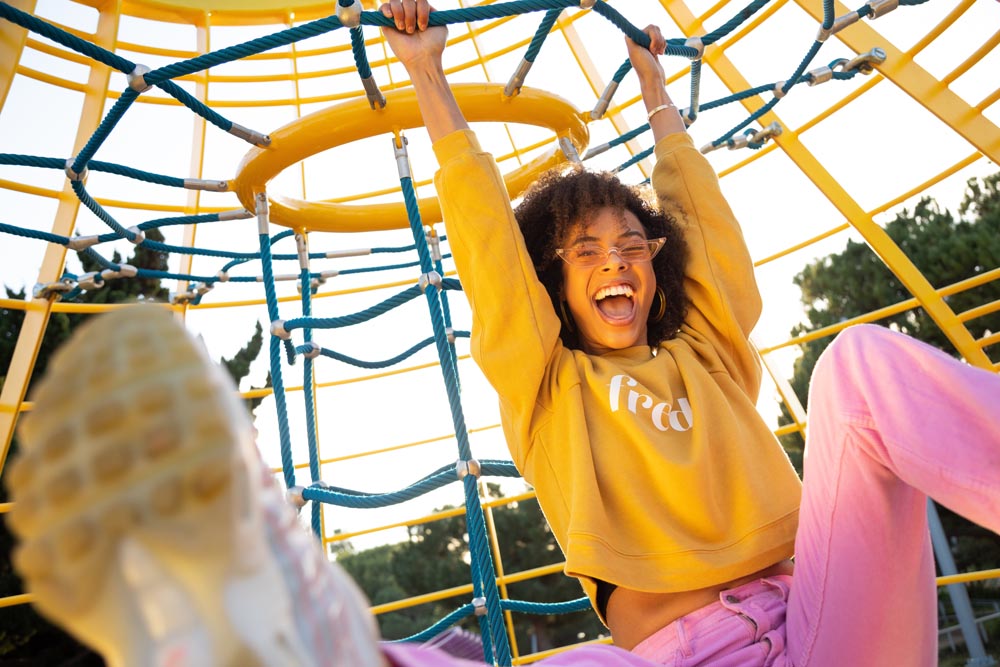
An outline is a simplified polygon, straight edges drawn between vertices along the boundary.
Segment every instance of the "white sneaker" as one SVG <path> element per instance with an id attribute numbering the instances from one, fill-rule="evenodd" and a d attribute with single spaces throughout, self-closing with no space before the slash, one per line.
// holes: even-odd
<path id="1" fill-rule="evenodd" d="M 35 409 L 21 421 L 20 454 L 7 475 L 14 505 L 7 521 L 21 540 L 13 559 L 40 611 L 103 654 L 110 667 L 372 667 L 386 665 L 377 643 L 377 630 L 360 590 L 338 566 L 328 562 L 317 542 L 302 527 L 255 448 L 251 420 L 228 377 L 166 309 L 140 305 L 93 318 L 58 352 L 35 395 Z"/>

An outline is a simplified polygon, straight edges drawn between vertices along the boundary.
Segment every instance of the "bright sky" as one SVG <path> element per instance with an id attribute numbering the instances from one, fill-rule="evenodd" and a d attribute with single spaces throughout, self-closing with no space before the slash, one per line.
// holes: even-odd
<path id="1" fill-rule="evenodd" d="M 883 80 L 842 109 L 804 131 L 803 125 L 872 80 L 860 75 L 850 81 L 795 87 L 774 112 L 863 211 L 877 209 L 973 153 L 975 148 L 890 82 Z M 239 124 L 265 133 L 360 90 L 350 51 L 328 51 L 349 42 L 346 30 L 302 42 L 273 52 L 283 56 L 213 67 L 211 77 L 273 77 L 267 82 L 210 81 L 207 95 L 213 108 Z M 318 401 L 321 452 L 327 458 L 448 435 L 453 431 L 439 369 L 434 367 L 385 379 L 339 385 L 319 391 Z M 843 223 L 843 215 L 787 154 L 778 149 L 724 177 L 722 186 L 743 225 L 753 257 L 761 259 Z M 973 107 L 995 92 L 1000 50 L 995 48 L 1000 2 L 936 2 L 901 8 L 865 26 L 881 35 L 864 49 L 890 44 L 906 52 L 959 6 L 967 10 L 915 56 L 915 64 L 943 79 L 985 43 L 991 45 L 949 82 L 949 89 Z M 44 52 L 46 40 L 33 36 L 0 115 L 0 151 L 67 158 L 71 153 L 84 94 L 72 86 L 87 81 L 88 67 Z M 767 18 L 747 35 L 706 49 L 700 97 L 703 104 L 731 93 L 713 68 L 723 54 L 752 86 L 788 78 L 814 41 L 818 23 L 792 1 L 769 4 Z M 601 89 L 627 57 L 621 34 L 595 13 L 566 10 L 562 31 L 550 35 L 525 85 L 555 92 L 582 111 L 592 109 L 596 96 L 580 62 L 590 59 Z M 97 159 L 173 176 L 192 177 L 193 114 L 180 106 L 142 102 L 166 97 L 151 90 L 128 113 L 97 154 Z M 360 195 L 399 184 L 387 134 L 327 151 L 285 171 L 270 184 L 269 192 L 311 200 Z M 538 13 L 499 23 L 451 26 L 452 39 L 476 32 L 445 51 L 453 82 L 507 82 L 527 45 L 503 50 L 531 37 L 542 16 Z M 323 477 L 332 484 L 372 491 L 396 490 L 457 457 L 453 438 L 380 456 L 325 466 Z M 842 249 L 848 235 L 842 234 L 762 266 L 757 273 L 766 308 L 754 337 L 762 347 L 780 343 L 800 318 L 799 295 L 790 278 L 812 259 Z M 423 298 L 373 323 L 314 334 L 323 346 L 366 360 L 390 358 L 432 333 Z M 60 191 L 66 178 L 61 171 L 0 167 L 0 222 L 49 231 L 58 202 L 44 191 Z M 125 227 L 178 213 L 187 203 L 187 193 L 93 172 L 87 187 Z M 117 41 L 176 50 L 168 55 L 119 50 L 126 57 L 154 68 L 194 55 L 198 47 L 195 27 L 123 16 Z M 187 320 L 216 357 L 233 355 L 249 337 L 255 321 L 268 322 L 265 306 L 191 309 Z M 433 506 L 461 503 L 461 490 L 455 485 L 407 506 L 364 512 L 327 509 L 327 525 L 349 530 L 419 516 Z M 0 279 L 11 288 L 31 287 L 37 280 L 45 243 L 6 235 L 0 238 Z M 466 423 L 474 430 L 499 423 L 494 396 L 470 360 L 460 362 Z M 248 144 L 209 126 L 202 177 L 232 179 Z M 199 226 L 195 245 L 205 248 L 257 250 L 256 222 L 248 221 Z M 669 38 L 684 34 L 663 6 L 684 15 L 683 5 L 649 0 L 619 0 L 611 5 L 638 27 L 657 22 Z M 486 123 L 475 127 L 487 149 L 499 156 L 551 135 L 534 127 Z M 312 235 L 312 251 L 410 244 L 409 230 L 395 232 Z M 98 12 L 69 0 L 39 0 L 35 15 L 89 34 L 96 29 Z M 316 300 L 313 311 L 320 316 L 347 315 L 403 290 L 405 285 Z M 740 104 L 702 113 L 690 131 L 699 147 L 717 138 L 748 115 Z M 997 167 L 981 158 L 926 191 L 954 211 L 968 177 L 992 173 Z M 417 269 L 333 278 L 321 290 L 321 294 L 398 281 L 416 281 Z M 616 96 L 619 127 L 632 128 L 645 122 L 634 76 L 627 76 Z M 280 25 L 211 28 L 208 48 L 215 50 L 282 29 Z M 424 132 L 407 132 L 415 179 L 429 180 L 436 166 Z M 220 285 L 203 300 L 208 305 L 263 298 L 262 286 L 230 283 Z M 257 410 L 262 448 L 270 463 L 278 464 L 277 430 L 271 401 Z M 367 47 L 377 83 L 386 90 L 405 78 L 398 66 L 385 67 L 383 45 L 376 42 Z M 288 397 L 296 461 L 306 461 L 301 391 Z M 389 264 L 416 258 L 382 254 L 373 258 L 315 261 L 313 271 Z M 508 458 L 498 428 L 472 435 L 477 458 Z M 367 372 L 323 358 L 316 364 L 319 383 L 366 376 Z M 690 103 L 686 60 L 667 58 L 667 73 L 680 75 L 669 87 L 679 105 Z M 825 45 L 809 69 L 857 54 L 834 36 Z M 712 152 L 708 158 L 720 172 L 750 157 L 750 150 Z M 610 119 L 590 123 L 591 147 L 618 135 Z M 705 29 L 714 30 L 743 7 L 731 2 L 703 20 Z M 84 210 L 75 224 L 79 234 L 103 234 L 106 225 Z M 200 200 L 207 207 L 240 208 L 233 193 L 205 193 Z M 468 311 L 461 294 L 449 292 L 457 329 L 469 329 Z M 593 168 L 613 168 L 630 157 L 620 147 L 593 161 Z M 214 275 L 225 261 L 196 257 L 194 274 Z M 267 346 L 243 389 L 264 383 Z M 759 407 L 773 425 L 775 390 L 767 386 Z M 301 366 L 284 369 L 285 385 L 301 385 Z M 696 17 L 711 10 L 713 2 L 693 0 L 686 6 Z M 409 366 L 435 360 L 433 346 L 403 364 Z M 645 177 L 638 166 L 622 172 L 623 181 L 638 182 Z M 167 243 L 182 244 L 182 228 L 166 228 Z M 778 364 L 789 369 L 795 351 L 776 354 Z M 996 103 L 982 112 L 993 124 L 1000 122 Z M 124 90 L 125 76 L 113 74 L 110 91 Z M 259 275 L 261 269 L 245 264 L 232 275 Z M 275 273 L 297 273 L 295 261 L 278 266 Z M 358 546 L 394 538 L 381 536 L 354 540 Z M 296 317 L 296 304 L 284 304 L 282 317 Z M 283 283 L 278 294 L 295 295 L 294 283 Z M 275 251 L 294 253 L 294 243 L 287 239 Z M 302 76 L 297 86 L 289 76 L 293 65 Z M 441 10 L 459 7 L 457 1 L 440 1 Z M 68 271 L 80 272 L 75 257 L 68 258 Z M 500 165 L 505 173 L 517 165 L 513 158 Z M 375 28 L 364 28 L 367 40 L 377 39 Z M 195 94 L 194 81 L 182 81 L 183 88 Z M 642 136 L 636 147 L 647 148 L 651 138 Z M 24 185 L 42 189 L 41 195 L 25 191 Z M 374 200 L 399 200 L 396 192 Z M 169 212 L 142 209 L 150 203 Z M 115 245 L 127 257 L 129 244 Z"/>

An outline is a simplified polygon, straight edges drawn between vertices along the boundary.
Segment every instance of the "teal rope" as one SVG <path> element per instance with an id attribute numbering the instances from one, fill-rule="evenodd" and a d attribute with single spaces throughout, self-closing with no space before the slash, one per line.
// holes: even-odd
<path id="1" fill-rule="evenodd" d="M 292 455 L 287 410 L 281 365 L 281 339 L 272 334 L 269 338 L 269 353 L 272 384 L 278 419 L 280 450 L 284 480 L 287 488 L 295 487 L 295 470 Z M 267 305 L 270 321 L 273 322 L 279 319 L 278 305 L 274 281 L 269 237 L 267 233 L 259 234 L 259 240 Z"/>
<path id="2" fill-rule="evenodd" d="M 496 575 L 487 539 L 483 515 L 475 475 L 466 475 L 462 481 L 465 487 L 467 527 L 470 547 L 473 588 L 477 597 L 486 597 L 487 615 L 479 617 L 484 643 L 484 652 L 487 663 L 495 659 L 498 664 L 511 665 L 510 649 L 499 604 L 500 598 L 495 579 Z M 425 291 L 442 372 L 445 383 L 461 460 L 468 461 L 472 459 L 464 416 L 456 382 L 457 370 L 449 350 L 437 289 L 431 286 Z M 412 232 L 423 272 L 429 275 L 433 267 L 412 181 L 408 175 L 400 178 L 401 187 Z"/>
<path id="3" fill-rule="evenodd" d="M 314 394 L 313 389 L 314 374 L 313 369 L 313 359 L 306 357 L 303 364 L 303 389 L 307 436 L 310 475 L 313 483 L 318 482 L 321 478 L 316 427 Z M 311 277 L 308 267 L 302 267 L 300 278 L 302 312 L 305 317 L 311 317 Z M 323 538 L 321 515 L 322 508 L 320 503 L 314 501 L 311 505 L 311 519 L 313 531 L 322 544 Z M 312 339 L 312 331 L 309 327 L 303 330 L 303 340 L 308 344 Z"/>

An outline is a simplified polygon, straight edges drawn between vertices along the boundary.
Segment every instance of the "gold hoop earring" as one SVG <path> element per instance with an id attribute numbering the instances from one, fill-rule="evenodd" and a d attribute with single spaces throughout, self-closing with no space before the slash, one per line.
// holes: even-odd
<path id="1" fill-rule="evenodd" d="M 567 303 L 565 299 L 560 299 L 560 318 L 563 324 L 567 329 L 568 331 L 573 332 L 574 328 L 572 319 L 566 308 Z"/>
<path id="2" fill-rule="evenodd" d="M 655 315 L 651 317 L 649 321 L 653 323 L 658 323 L 664 317 L 666 310 L 666 299 L 664 291 L 661 287 L 657 286 L 656 291 L 656 295 L 659 299 L 659 306 Z"/>

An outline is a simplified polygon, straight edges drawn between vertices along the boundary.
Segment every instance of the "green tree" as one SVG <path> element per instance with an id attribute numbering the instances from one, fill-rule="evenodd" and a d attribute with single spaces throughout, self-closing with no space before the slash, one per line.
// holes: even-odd
<path id="1" fill-rule="evenodd" d="M 101 658 L 43 619 L 28 604 L 0 609 L 0 666 L 50 666 L 97 667 L 104 664 Z M 100 288 L 82 293 L 76 300 L 84 303 L 105 304 L 147 301 L 162 302 L 168 299 L 168 291 L 160 285 L 159 279 L 138 278 L 109 280 Z M 73 331 L 88 315 L 55 312 L 51 314 L 34 367 L 31 382 L 43 376 L 52 354 L 72 335 Z M 0 386 L 4 384 L 24 318 L 24 310 L 1 308 L 0 313 L 0 367 L 4 374 L 0 378 Z M 11 567 L 10 556 L 14 541 L 4 522 L 0 520 L 0 598 L 23 593 L 22 583 Z M 231 359 L 221 361 L 237 383 L 249 372 L 249 366 L 261 348 L 262 332 L 259 322 L 256 331 L 246 346 Z M 167 255 L 138 245 L 127 263 L 140 268 L 161 271 L 167 271 Z M 89 253 L 81 252 L 78 256 L 85 272 L 99 271 L 106 267 Z M 163 241 L 163 236 L 156 228 L 146 231 L 148 240 Z M 9 299 L 24 300 L 25 290 L 16 291 L 6 288 Z M 0 503 L 8 501 L 7 491 L 0 472 Z M 111 260 L 118 265 L 123 261 L 116 251 Z M 16 435 L 12 442 L 10 455 L 17 453 Z"/>
<path id="2" fill-rule="evenodd" d="M 470 580 L 470 559 L 465 514 L 409 528 L 409 540 L 403 543 L 339 556 L 338 561 L 358 581 L 374 605 L 468 584 Z M 494 508 L 493 513 L 505 573 L 518 572 L 559 562 L 563 557 L 536 502 L 532 499 Z M 592 612 L 546 616 L 514 614 L 515 633 L 522 652 L 541 650 L 597 637 L 606 631 Z M 383 637 L 397 640 L 425 629 L 444 616 L 469 602 L 471 595 L 462 595 L 378 616 Z M 562 602 L 583 596 L 582 589 L 576 581 L 560 573 L 509 585 L 508 594 L 510 598 L 538 602 Z M 487 495 L 494 498 L 503 497 L 497 485 L 487 484 Z M 478 623 L 471 618 L 461 623 L 464 628 L 478 632 Z M 453 509 L 449 506 L 435 511 Z"/>
<path id="3" fill-rule="evenodd" d="M 1000 268 L 1000 173 L 981 179 L 970 179 L 957 218 L 930 198 L 923 198 L 912 211 L 902 210 L 886 227 L 886 232 L 936 289 Z M 800 288 L 808 322 L 791 330 L 793 336 L 841 322 L 912 297 L 901 282 L 865 244 L 849 241 L 844 251 L 809 263 L 793 280 Z M 956 541 L 956 559 L 961 569 L 980 569 L 1000 566 L 1000 538 L 941 509 L 947 533 Z M 882 319 L 877 324 L 893 328 L 954 355 L 956 351 L 924 309 L 916 308 Z M 828 338 L 801 344 L 802 354 L 795 363 L 791 384 L 801 402 L 806 405 L 809 379 L 817 359 L 832 339 Z M 1000 281 L 994 281 L 945 298 L 946 302 L 957 314 L 1000 299 Z M 966 322 L 973 336 L 977 338 L 1000 330 L 1000 311 Z M 801 451 L 802 439 L 795 434 L 782 439 L 789 452 Z M 786 411 L 780 423 L 792 423 Z"/>

